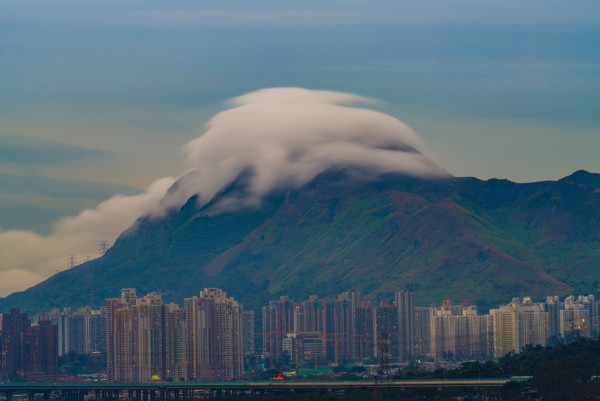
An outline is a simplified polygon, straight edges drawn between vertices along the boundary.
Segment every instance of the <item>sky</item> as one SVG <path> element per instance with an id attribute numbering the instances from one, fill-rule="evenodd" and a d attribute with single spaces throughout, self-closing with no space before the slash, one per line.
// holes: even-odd
<path id="1" fill-rule="evenodd" d="M 98 238 L 114 241 L 116 228 L 99 230 L 71 250 L 62 241 L 73 236 L 75 221 L 94 222 L 94 210 L 117 210 L 123 202 L 145 212 L 175 178 L 191 167 L 184 147 L 207 130 L 207 123 L 216 114 L 232 107 L 230 99 L 265 88 L 296 87 L 354 94 L 369 99 L 361 107 L 390 115 L 413 129 L 430 157 L 452 175 L 510 179 L 519 182 L 557 179 L 581 169 L 600 173 L 600 4 L 596 1 L 484 1 L 480 0 L 298 1 L 160 1 L 6 0 L 0 3 L 0 280 L 11 284 L 0 288 L 0 296 L 24 288 L 68 266 L 69 254 L 76 254 L 78 261 L 99 256 Z M 25 259 L 13 253 L 34 254 Z"/>

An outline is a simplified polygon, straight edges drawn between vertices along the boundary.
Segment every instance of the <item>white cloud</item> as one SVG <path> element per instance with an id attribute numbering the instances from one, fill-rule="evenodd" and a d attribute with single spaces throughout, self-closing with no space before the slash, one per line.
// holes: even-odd
<path id="1" fill-rule="evenodd" d="M 193 195 L 199 195 L 199 203 L 204 205 L 243 174 L 250 172 L 251 177 L 242 197 L 235 202 L 228 198 L 228 205 L 257 204 L 265 193 L 285 186 L 298 187 L 306 183 L 319 174 L 332 168 L 355 166 L 376 174 L 395 172 L 419 176 L 447 176 L 446 172 L 420 151 L 425 147 L 414 131 L 394 117 L 368 109 L 344 106 L 339 104 L 376 101 L 351 94 L 327 91 L 314 91 L 298 88 L 274 88 L 260 90 L 233 99 L 232 103 L 240 106 L 220 112 L 209 122 L 206 133 L 184 146 L 192 169 L 180 178 L 177 185 L 161 203 L 166 208 L 177 208 Z"/>
<path id="2" fill-rule="evenodd" d="M 418 137 L 410 128 L 394 117 L 368 109 L 339 105 L 353 103 L 376 103 L 375 100 L 351 94 L 327 91 L 314 91 L 298 88 L 272 88 L 254 92 L 232 99 L 232 103 L 238 106 L 219 113 L 209 122 L 206 132 L 184 147 L 191 169 L 176 179 L 167 177 L 157 180 L 144 193 L 133 196 L 115 196 L 95 208 L 82 211 L 79 215 L 62 219 L 57 222 L 51 235 L 43 236 L 32 232 L 15 230 L 0 232 L 0 281 L 0 295 L 27 288 L 66 266 L 69 255 L 73 254 L 82 262 L 86 255 L 97 255 L 99 241 L 106 240 L 112 242 L 140 216 L 151 214 L 157 215 L 171 208 L 178 208 L 196 193 L 202 206 L 246 173 L 251 173 L 245 188 L 220 201 L 217 206 L 230 208 L 259 204 L 264 195 L 276 189 L 296 188 L 305 184 L 321 173 L 334 168 L 353 167 L 373 175 L 390 172 L 426 177 L 447 176 L 447 173 L 422 153 L 424 146 Z"/>
<path id="3" fill-rule="evenodd" d="M 142 194 L 131 196 L 115 196 L 103 202 L 95 209 L 85 210 L 76 216 L 62 219 L 55 224 L 53 233 L 46 237 L 30 231 L 15 230 L 0 232 L 0 295 L 5 296 L 12 292 L 25 289 L 50 276 L 58 270 L 63 270 L 67 265 L 69 255 L 74 254 L 79 262 L 83 262 L 86 256 L 97 256 L 99 252 L 99 242 L 105 240 L 111 242 L 123 231 L 133 224 L 138 217 L 150 212 L 172 184 L 175 179 L 168 177 L 157 180 Z"/>

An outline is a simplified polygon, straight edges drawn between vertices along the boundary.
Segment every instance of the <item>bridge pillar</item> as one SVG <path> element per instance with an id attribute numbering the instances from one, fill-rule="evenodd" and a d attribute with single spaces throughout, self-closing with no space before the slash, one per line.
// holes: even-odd
<path id="1" fill-rule="evenodd" d="M 62 390 L 61 392 L 61 396 L 62 400 L 67 401 L 82 401 L 84 400 L 86 395 L 87 395 L 87 391 L 83 390 Z M 44 393 L 44 400 L 45 400 L 49 399 L 49 393 Z"/>

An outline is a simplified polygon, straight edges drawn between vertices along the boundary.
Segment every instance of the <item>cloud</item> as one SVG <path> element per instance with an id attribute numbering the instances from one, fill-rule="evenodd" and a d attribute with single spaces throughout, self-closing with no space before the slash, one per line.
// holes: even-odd
<path id="1" fill-rule="evenodd" d="M 76 216 L 61 219 L 55 225 L 52 233 L 46 237 L 30 231 L 16 230 L 0 232 L 0 261 L 3 271 L 0 271 L 0 285 L 0 295 L 4 296 L 16 290 L 23 290 L 60 270 L 66 268 L 68 255 L 74 254 L 79 262 L 83 262 L 85 257 L 97 255 L 100 241 L 105 240 L 112 242 L 123 231 L 133 224 L 138 217 L 149 213 L 174 182 L 174 178 L 166 177 L 155 181 L 144 193 L 132 196 L 117 195 L 101 203 L 97 208 L 85 210 Z"/>
<path id="2" fill-rule="evenodd" d="M 68 256 L 74 254 L 81 262 L 86 255 L 97 255 L 99 240 L 113 241 L 139 217 L 145 215 L 159 215 L 167 210 L 180 207 L 193 195 L 198 195 L 200 206 L 207 203 L 242 176 L 246 178 L 239 191 L 231 193 L 217 204 L 217 210 L 259 205 L 263 196 L 273 190 L 299 187 L 327 170 L 351 167 L 374 177 L 386 171 L 424 177 L 444 177 L 449 175 L 423 153 L 424 145 L 410 128 L 394 117 L 368 109 L 343 105 L 359 103 L 374 104 L 378 101 L 351 94 L 295 88 L 273 88 L 253 92 L 230 100 L 234 107 L 219 113 L 208 123 L 206 132 L 183 147 L 191 168 L 178 178 L 167 177 L 157 180 L 143 193 L 131 196 L 116 195 L 93 209 L 84 210 L 76 216 L 60 219 L 49 236 L 44 236 L 28 231 L 11 230 L 0 233 L 0 277 L 11 284 L 0 288 L 0 295 L 6 295 L 16 289 L 24 289 L 66 266 Z"/>
<path id="3" fill-rule="evenodd" d="M 0 271 L 0 294 L 10 294 L 14 292 L 19 291 L 32 286 L 38 283 L 46 278 L 46 276 L 22 269 L 8 269 L 10 270 Z"/>
<path id="4" fill-rule="evenodd" d="M 290 87 L 282 87 L 278 88 L 273 88 L 263 89 L 248 93 L 231 99 L 230 103 L 234 105 L 239 106 L 254 104 L 270 104 L 274 105 L 291 104 L 338 104 L 369 103 L 376 104 L 380 103 L 377 99 L 373 99 L 353 94 L 333 91 L 317 90 L 310 90 L 302 88 Z"/>
<path id="5" fill-rule="evenodd" d="M 116 194 L 131 195 L 141 193 L 139 189 L 124 185 L 81 181 L 46 177 L 37 175 L 17 175 L 0 173 L 0 227 L 6 230 L 11 229 L 32 230 L 38 233 L 48 234 L 52 232 L 52 226 L 60 218 L 74 215 L 86 208 L 92 207 Z"/>
<path id="6" fill-rule="evenodd" d="M 424 146 L 414 131 L 394 117 L 376 111 L 340 105 L 376 101 L 351 94 L 327 91 L 314 91 L 298 88 L 273 88 L 260 90 L 233 99 L 232 103 L 239 106 L 220 112 L 209 123 L 205 133 L 185 146 L 188 161 L 193 167 L 183 175 L 161 203 L 162 208 L 177 208 L 194 195 L 199 195 L 199 204 L 205 204 L 244 174 L 250 173 L 249 181 L 242 191 L 227 198 L 228 206 L 257 205 L 265 194 L 273 190 L 288 187 L 296 188 L 308 182 L 321 173 L 333 168 L 356 167 L 376 175 L 392 172 L 425 177 L 447 176 L 447 173 L 421 152 Z"/>

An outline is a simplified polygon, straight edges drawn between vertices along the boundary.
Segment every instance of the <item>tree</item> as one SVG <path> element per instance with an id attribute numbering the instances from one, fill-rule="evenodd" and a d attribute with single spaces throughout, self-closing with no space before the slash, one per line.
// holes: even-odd
<path id="1" fill-rule="evenodd" d="M 567 400 L 569 396 L 573 395 L 577 392 L 578 382 L 575 372 L 565 363 L 563 359 L 557 359 L 555 360 L 545 360 L 540 363 L 533 377 L 533 382 L 540 395 L 549 400 Z"/>

